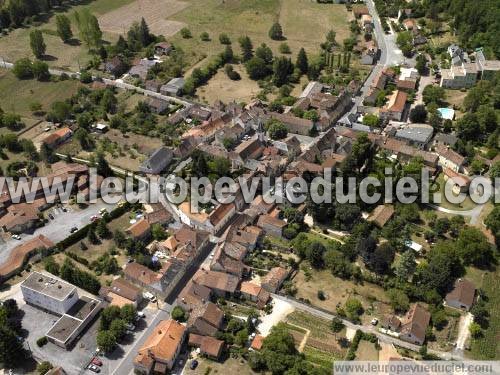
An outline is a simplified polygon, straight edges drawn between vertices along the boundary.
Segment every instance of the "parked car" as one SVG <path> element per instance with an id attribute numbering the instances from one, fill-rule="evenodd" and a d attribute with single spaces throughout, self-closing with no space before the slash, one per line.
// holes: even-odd
<path id="1" fill-rule="evenodd" d="M 138 311 L 137 314 L 137 316 L 141 318 L 145 318 L 146 317 L 144 312 L 140 311 Z"/>
<path id="2" fill-rule="evenodd" d="M 128 323 L 126 324 L 125 325 L 126 329 L 129 331 L 134 331 L 135 329 L 135 325 L 131 324 L 132 323 Z"/>
<path id="3" fill-rule="evenodd" d="M 70 229 L 70 233 L 74 233 L 79 230 L 78 229 L 76 226 L 75 226 Z"/>
<path id="4" fill-rule="evenodd" d="M 192 360 L 190 364 L 190 369 L 193 370 L 198 366 L 198 361 L 196 360 Z"/>
<path id="5" fill-rule="evenodd" d="M 96 373 L 99 373 L 100 372 L 100 368 L 94 364 L 90 364 L 88 367 L 88 369 Z"/>
<path id="6" fill-rule="evenodd" d="M 54 220 L 54 216 L 53 215 L 49 213 L 48 215 L 49 219 Z"/>
<path id="7" fill-rule="evenodd" d="M 371 323 L 374 327 L 375 326 L 378 324 L 378 320 L 377 318 L 373 318 L 371 321 Z"/>
<path id="8" fill-rule="evenodd" d="M 97 366 L 102 366 L 103 364 L 101 360 L 95 357 L 94 357 L 91 362 L 91 364 L 93 364 Z"/>
<path id="9" fill-rule="evenodd" d="M 17 234 L 13 234 L 11 237 L 13 238 L 11 239 L 20 240 L 21 240 L 21 236 Z"/>

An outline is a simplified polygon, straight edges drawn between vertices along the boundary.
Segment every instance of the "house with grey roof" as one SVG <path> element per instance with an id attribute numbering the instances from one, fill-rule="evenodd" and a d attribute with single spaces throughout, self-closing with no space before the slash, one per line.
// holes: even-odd
<path id="1" fill-rule="evenodd" d="M 157 174 L 164 170 L 170 163 L 173 157 L 173 151 L 166 147 L 160 147 L 152 153 L 150 157 L 139 167 L 139 171 L 146 174 Z"/>
<path id="2" fill-rule="evenodd" d="M 416 147 L 420 149 L 425 149 L 429 143 L 432 138 L 434 130 L 432 126 L 424 124 L 409 124 L 403 126 L 396 131 L 395 138 L 399 140 L 403 141 L 412 146 Z"/>
<path id="3" fill-rule="evenodd" d="M 185 82 L 184 78 L 180 77 L 179 77 L 171 79 L 169 82 L 165 83 L 167 84 L 162 85 L 160 89 L 160 93 L 164 95 L 170 95 L 177 96 L 181 94 L 184 86 Z"/>

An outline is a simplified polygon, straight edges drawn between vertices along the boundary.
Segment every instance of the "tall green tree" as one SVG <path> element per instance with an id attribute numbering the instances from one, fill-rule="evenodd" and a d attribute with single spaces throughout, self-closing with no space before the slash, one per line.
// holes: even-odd
<path id="1" fill-rule="evenodd" d="M 66 43 L 67 42 L 73 37 L 73 35 L 71 27 L 71 22 L 69 18 L 65 15 L 63 14 L 58 14 L 56 17 L 56 22 L 57 32 L 62 41 Z"/>
<path id="2" fill-rule="evenodd" d="M 46 45 L 41 31 L 37 29 L 30 32 L 30 44 L 33 54 L 38 58 L 40 58 L 44 56 L 46 49 Z"/>
<path id="3" fill-rule="evenodd" d="M 302 74 L 306 74 L 308 71 L 308 60 L 307 55 L 303 47 L 299 51 L 298 56 L 297 54 L 296 66 L 300 71 Z"/>
<path id="4" fill-rule="evenodd" d="M 275 22 L 271 27 L 269 31 L 269 37 L 273 40 L 283 40 L 284 38 L 283 31 L 281 25 L 277 22 Z"/>
<path id="5" fill-rule="evenodd" d="M 293 65 L 290 59 L 286 57 L 282 56 L 278 57 L 274 60 L 273 69 L 273 84 L 279 87 L 287 83 L 288 83 L 290 76 L 293 72 Z"/>
<path id="6" fill-rule="evenodd" d="M 239 44 L 242 51 L 242 59 L 244 63 L 253 57 L 253 45 L 251 39 L 247 36 L 243 36 L 238 39 Z"/>

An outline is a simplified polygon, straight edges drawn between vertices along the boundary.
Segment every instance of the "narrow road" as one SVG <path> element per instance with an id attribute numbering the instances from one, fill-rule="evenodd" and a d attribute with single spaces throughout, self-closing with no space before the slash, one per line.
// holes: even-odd
<path id="1" fill-rule="evenodd" d="M 478 223 L 480 215 L 482 211 L 486 204 L 482 204 L 478 205 L 472 209 L 468 210 L 455 210 L 449 209 L 433 204 L 429 203 L 428 206 L 438 211 L 454 215 L 458 215 L 466 217 L 470 217 L 470 224 L 473 225 Z"/>
<path id="2" fill-rule="evenodd" d="M 397 338 L 386 335 L 378 331 L 376 327 L 370 325 L 367 326 L 355 324 L 345 319 L 341 319 L 344 325 L 355 330 L 360 330 L 366 333 L 375 334 L 380 341 L 396 345 L 417 352 L 420 350 L 420 346 L 406 342 Z M 304 311 L 316 316 L 327 320 L 331 320 L 335 317 L 340 318 L 332 313 L 329 313 L 293 299 L 280 295 L 272 294 L 272 297 L 287 302 L 297 309 Z M 451 353 L 438 351 L 429 349 L 428 352 L 436 355 L 443 359 L 449 360 L 453 358 L 461 357 L 461 353 L 456 353 L 455 357 Z"/>

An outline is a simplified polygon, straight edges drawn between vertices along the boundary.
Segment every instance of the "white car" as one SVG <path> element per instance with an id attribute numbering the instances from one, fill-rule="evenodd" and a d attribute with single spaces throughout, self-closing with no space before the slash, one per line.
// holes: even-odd
<path id="1" fill-rule="evenodd" d="M 378 324 L 378 320 L 377 318 L 373 318 L 371 321 L 371 323 L 374 327 L 375 326 Z"/>
<path id="2" fill-rule="evenodd" d="M 13 239 L 17 240 L 21 240 L 21 236 L 17 234 L 14 234 L 10 237 Z"/>

